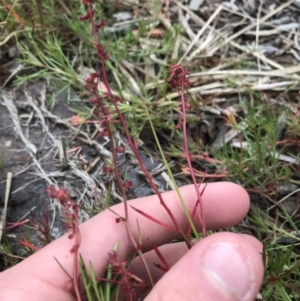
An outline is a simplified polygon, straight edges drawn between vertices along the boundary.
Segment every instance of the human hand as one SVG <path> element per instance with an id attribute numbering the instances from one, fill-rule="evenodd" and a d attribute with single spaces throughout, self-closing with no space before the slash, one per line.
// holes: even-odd
<path id="1" fill-rule="evenodd" d="M 134 236 L 137 241 L 140 233 L 143 239 L 143 252 L 148 251 L 145 255 L 155 279 L 159 280 L 145 300 L 183 301 L 188 300 L 227 301 L 232 300 L 253 301 L 261 285 L 263 276 L 262 249 L 261 243 L 251 236 L 224 232 L 211 235 L 199 242 L 189 251 L 184 243 L 163 245 L 178 237 L 178 233 L 169 230 L 144 217 L 129 207 L 129 222 Z M 65 235 L 13 267 L 0 274 L 0 300 L 45 301 L 76 301 L 74 294 L 68 288 L 69 278 L 55 260 L 56 259 L 71 276 L 73 267 L 73 255 L 69 252 L 74 243 Z M 92 262 L 96 274 L 103 277 L 106 271 L 108 254 L 118 241 L 118 259 L 123 260 L 129 259 L 136 251 L 130 240 L 124 223 L 115 223 L 116 215 L 109 210 L 105 210 L 80 226 L 81 244 L 79 251 L 86 263 Z M 232 183 L 208 183 L 202 198 L 205 213 L 206 229 L 211 230 L 231 226 L 239 222 L 246 214 L 249 208 L 249 198 L 245 190 L 241 187 Z M 151 196 L 130 201 L 131 205 L 167 223 L 171 224 L 170 218 L 159 202 L 157 196 Z M 164 200 L 183 229 L 187 230 L 188 224 L 175 191 L 163 194 Z M 146 238 L 150 238 L 160 249 L 162 253 L 172 267 L 163 277 L 161 271 L 152 265 L 159 260 L 151 249 L 151 245 Z M 180 188 L 181 194 L 190 213 L 193 209 L 197 198 L 193 184 Z M 144 270 L 138 258 L 131 267 L 134 273 L 142 277 Z M 124 216 L 124 204 L 118 204 L 111 208 L 121 216 Z M 200 223 L 195 219 L 196 229 L 201 229 Z M 136 229 L 138 219 L 140 231 Z"/>

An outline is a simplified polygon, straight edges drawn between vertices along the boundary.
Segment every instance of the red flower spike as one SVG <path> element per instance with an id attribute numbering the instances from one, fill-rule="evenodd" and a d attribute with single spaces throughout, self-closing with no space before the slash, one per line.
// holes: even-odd
<path id="1" fill-rule="evenodd" d="M 190 86 L 190 82 L 188 78 L 186 77 L 191 73 L 188 71 L 180 65 L 179 64 L 175 64 L 170 67 L 170 76 L 168 80 L 167 81 L 170 87 L 174 89 L 177 88 L 181 88 L 183 85 L 185 89 L 186 88 Z"/>
<path id="2" fill-rule="evenodd" d="M 82 0 L 82 4 L 93 4 L 94 0 Z"/>

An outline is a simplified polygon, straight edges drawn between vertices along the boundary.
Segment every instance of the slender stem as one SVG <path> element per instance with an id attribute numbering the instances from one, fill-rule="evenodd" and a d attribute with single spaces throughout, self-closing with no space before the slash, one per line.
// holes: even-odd
<path id="1" fill-rule="evenodd" d="M 135 155 L 137 160 L 140 165 L 141 170 L 143 171 L 151 186 L 157 195 L 159 199 L 161 204 L 167 212 L 175 226 L 177 230 L 185 241 L 189 249 L 191 246 L 189 239 L 181 228 L 171 210 L 166 205 L 160 192 L 156 186 L 150 174 L 145 167 L 141 159 L 136 146 L 132 139 L 128 129 L 126 121 L 118 106 L 118 102 L 115 97 L 108 82 L 107 77 L 105 70 L 105 64 L 104 60 L 100 57 L 101 65 L 101 74 L 104 85 L 106 86 L 107 92 L 111 99 L 122 125 L 130 147 Z M 92 18 L 92 28 L 94 40 L 95 45 L 98 45 L 98 39 L 96 30 L 95 25 Z M 126 200 L 126 195 L 124 199 L 125 213 L 125 217 L 127 221 L 128 215 L 128 208 Z M 120 177 L 117 170 L 115 168 L 116 172 L 116 176 L 119 186 L 124 186 L 122 182 L 119 181 Z M 92 4 L 90 4 L 90 10 L 93 10 Z M 115 155 L 113 151 L 114 158 L 116 154 Z M 114 165 L 116 162 L 114 159 Z"/>
<path id="2" fill-rule="evenodd" d="M 123 197 L 125 214 L 125 222 L 127 230 L 128 236 L 129 234 L 130 239 L 139 255 L 145 267 L 150 282 L 151 288 L 155 285 L 148 265 L 132 234 L 130 226 L 129 221 L 128 207 L 126 194 L 124 184 L 119 173 L 117 165 L 117 158 L 113 135 L 110 120 L 107 125 L 109 136 L 111 143 L 112 152 L 113 158 L 113 165 L 114 171 L 122 197 Z M 131 139 L 125 120 L 118 107 L 118 102 L 113 94 L 107 78 L 106 71 L 105 63 L 103 58 L 99 55 L 100 62 L 101 66 L 101 76 L 104 84 L 107 90 L 107 92 L 113 104 L 122 123 L 126 133 L 126 135 L 131 147 L 133 146 Z M 93 19 L 91 19 L 92 30 L 95 46 L 99 45 L 98 40 L 95 24 Z M 90 12 L 92 12 L 93 8 L 92 4 L 90 4 Z M 102 106 L 102 112 L 105 112 L 103 104 L 99 104 Z"/>
<path id="3" fill-rule="evenodd" d="M 183 139 L 184 137 L 183 145 L 184 151 L 192 179 L 193 183 L 194 184 L 200 209 L 200 220 L 202 227 L 202 232 L 204 238 L 206 233 L 205 220 L 204 211 L 201 194 L 199 190 L 198 184 L 194 173 L 189 152 L 188 144 L 187 127 L 187 116 L 186 111 L 185 90 L 185 83 L 184 78 L 181 83 L 181 87 L 179 92 L 180 94 L 182 106 L 183 124 Z M 182 66 L 178 67 L 181 68 L 182 76 L 186 76 L 185 71 Z"/>

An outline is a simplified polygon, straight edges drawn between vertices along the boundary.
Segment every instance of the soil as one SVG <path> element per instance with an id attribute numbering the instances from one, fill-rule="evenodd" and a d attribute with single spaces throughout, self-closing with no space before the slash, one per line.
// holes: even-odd
<path id="1" fill-rule="evenodd" d="M 102 171 L 105 161 L 105 152 L 109 153 L 109 143 L 102 138 L 86 139 L 95 130 L 95 126 L 72 126 L 69 119 L 76 114 L 70 110 L 68 99 L 78 99 L 76 92 L 56 94 L 54 102 L 43 111 L 43 101 L 49 97 L 49 91 L 54 92 L 55 88 L 48 86 L 43 80 L 4 94 L 0 108 L 0 151 L 3 162 L 0 175 L 0 214 L 3 210 L 6 186 L 7 173 L 11 171 L 13 175 L 6 221 L 6 226 L 28 219 L 42 220 L 43 212 L 48 212 L 51 225 L 51 236 L 53 240 L 65 233 L 64 222 L 57 202 L 50 199 L 45 190 L 51 183 L 68 188 L 72 196 L 89 208 L 103 208 L 106 201 L 102 196 L 106 192 L 112 180 L 112 175 L 105 175 Z M 128 189 L 128 198 L 134 198 L 153 194 L 152 189 L 139 171 L 138 164 L 129 150 L 119 156 L 119 166 L 121 174 L 134 185 Z M 33 244 L 39 245 L 35 229 L 25 225 L 4 231 L 4 240 L 12 244 L 14 253 L 20 256 L 24 256 L 24 249 L 16 241 L 23 238 L 30 230 Z M 140 154 L 148 171 L 158 170 L 153 177 L 162 191 L 169 189 L 161 174 L 162 170 L 159 162 L 141 150 Z M 62 145 L 64 154 L 62 159 L 56 143 Z M 113 202 L 119 202 L 120 198 L 115 190 Z M 80 218 L 83 222 L 89 217 L 83 214 Z M 12 108 L 8 109 L 11 104 L 16 110 L 15 115 Z M 4 269 L 1 265 L 1 252 L 0 255 L 0 269 Z M 22 133 L 25 138 L 25 143 L 21 138 Z M 85 133 L 84 142 L 81 133 Z M 31 150 L 36 147 L 36 154 Z M 20 125 L 20 131 L 16 130 Z"/>

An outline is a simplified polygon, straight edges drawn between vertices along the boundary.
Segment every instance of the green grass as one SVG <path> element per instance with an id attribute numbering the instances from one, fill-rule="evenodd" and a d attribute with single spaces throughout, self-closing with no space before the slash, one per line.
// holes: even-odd
<path id="1" fill-rule="evenodd" d="M 286 106 L 273 105 L 267 102 L 263 93 L 252 90 L 235 76 L 229 76 L 224 80 L 228 87 L 239 88 L 238 99 L 233 105 L 241 112 L 227 121 L 229 127 L 237 132 L 237 143 L 247 143 L 243 150 L 228 143 L 216 150 L 190 139 L 190 155 L 197 155 L 201 152 L 207 152 L 211 158 L 217 159 L 222 163 L 196 162 L 194 167 L 213 175 L 225 170 L 227 175 L 224 179 L 239 183 L 249 191 L 253 197 L 253 204 L 257 211 L 252 211 L 247 219 L 248 227 L 245 232 L 253 234 L 264 242 L 267 257 L 265 281 L 261 293 L 266 300 L 298 300 L 299 264 L 294 248 L 299 242 L 299 237 L 291 234 L 290 230 L 299 231 L 291 215 L 286 212 L 284 206 L 268 211 L 268 207 L 281 200 L 283 196 L 277 184 L 300 184 L 296 168 L 278 158 L 277 154 L 285 154 L 300 159 L 295 143 L 300 137 L 300 114 L 296 114 Z M 174 130 L 180 105 L 176 97 L 172 97 L 165 82 L 168 77 L 169 67 L 174 60 L 172 56 L 176 42 L 183 30 L 177 25 L 165 30 L 161 37 L 153 38 L 149 32 L 154 29 L 160 29 L 158 17 L 159 5 L 155 2 L 151 9 L 156 12 L 144 19 L 120 32 L 113 33 L 103 32 L 99 33 L 99 39 L 104 42 L 111 59 L 107 65 L 113 89 L 125 98 L 125 102 L 120 105 L 120 110 L 127 118 L 130 132 L 133 137 L 138 137 L 143 129 L 153 127 L 158 134 L 154 142 L 162 155 L 164 163 L 176 159 L 178 178 L 184 178 L 178 165 L 185 162 L 182 151 L 182 133 Z M 20 63 L 24 66 L 22 72 L 14 82 L 17 87 L 29 81 L 41 78 L 48 78 L 62 90 L 73 88 L 82 99 L 86 98 L 82 68 L 96 69 L 97 57 L 90 38 L 90 28 L 84 23 L 79 22 L 78 17 L 85 12 L 78 2 L 68 2 L 68 7 L 64 9 L 59 1 L 46 0 L 42 1 L 28 1 L 26 7 L 30 17 L 25 12 L 21 4 L 17 3 L 13 11 L 22 19 L 19 20 L 4 8 L 0 8 L 0 20 L 4 20 L 0 40 L 0 49 L 11 43 L 17 45 L 21 53 Z M 85 264 L 81 258 L 81 270 L 89 301 L 100 300 L 110 301 L 113 290 L 108 282 L 104 288 L 97 283 L 90 263 L 91 274 L 87 274 Z M 204 97 L 194 94 L 192 101 L 193 108 L 189 113 L 188 122 L 195 124 L 203 122 L 201 112 Z M 76 114 L 87 120 L 94 118 L 88 105 L 70 101 L 70 105 Z M 234 61 L 224 59 L 224 64 L 230 64 L 238 70 L 251 68 L 255 65 L 242 55 Z M 109 20 L 108 25 L 113 25 L 112 19 L 113 7 L 105 6 L 97 10 L 99 19 L 104 16 Z M 292 246 L 279 246 L 277 240 L 285 237 L 292 237 L 296 243 Z M 197 63 L 190 62 L 191 70 L 210 70 L 199 58 Z M 285 129 L 284 138 L 287 142 L 283 144 L 278 144 L 282 123 Z M 3 255 L 11 252 L 8 245 L 2 244 L 0 250 Z M 13 257 L 6 255 L 7 266 L 13 265 L 16 261 Z M 148 61 L 150 56 L 158 63 Z M 179 48 L 179 54 L 184 54 L 183 49 Z M 42 11 L 47 11 L 47 15 L 41 15 Z M 96 212 L 91 212 L 91 216 L 101 209 L 97 208 Z M 108 274 L 106 279 L 111 279 L 112 275 Z"/>
<path id="2" fill-rule="evenodd" d="M 272 195 L 275 193 L 274 188 L 278 182 L 283 181 L 287 183 L 291 180 L 291 171 L 289 166 L 281 163 L 278 157 L 275 153 L 281 154 L 285 149 L 276 147 L 279 133 L 279 120 L 280 116 L 283 112 L 277 108 L 265 104 L 258 96 L 256 101 L 249 102 L 249 98 L 245 95 L 244 99 L 240 104 L 246 113 L 237 124 L 232 127 L 238 133 L 237 137 L 247 144 L 243 149 L 231 146 L 226 146 L 220 149 L 216 153 L 216 157 L 224 163 L 228 170 L 230 176 L 236 179 L 246 187 L 250 188 L 254 188 L 262 192 L 268 193 Z"/>

